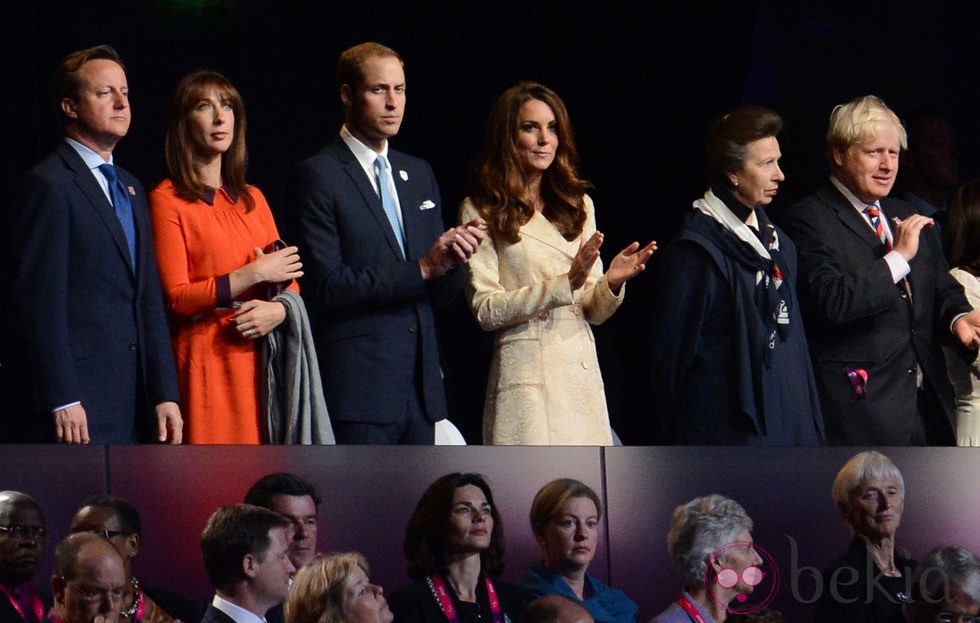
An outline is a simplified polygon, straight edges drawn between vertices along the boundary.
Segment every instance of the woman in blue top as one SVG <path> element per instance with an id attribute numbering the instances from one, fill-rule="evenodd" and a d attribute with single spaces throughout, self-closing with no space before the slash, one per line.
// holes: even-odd
<path id="1" fill-rule="evenodd" d="M 530 513 L 531 529 L 537 541 L 541 559 L 518 582 L 537 596 L 557 594 L 572 598 L 586 608 L 597 623 L 633 623 L 636 619 L 637 605 L 621 591 L 607 587 L 589 574 L 587 570 L 594 556 L 598 537 L 598 526 L 602 516 L 602 506 L 598 496 L 590 487 L 577 480 L 564 478 L 551 481 L 539 490 L 534 499 Z"/>

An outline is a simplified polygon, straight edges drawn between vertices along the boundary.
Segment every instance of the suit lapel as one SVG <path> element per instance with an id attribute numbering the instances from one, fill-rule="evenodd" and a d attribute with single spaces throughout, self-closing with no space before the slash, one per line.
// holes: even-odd
<path id="1" fill-rule="evenodd" d="M 392 252 L 400 259 L 404 259 L 399 245 L 387 216 L 382 205 L 381 200 L 357 159 L 344 142 L 337 138 L 337 150 L 345 171 L 355 185 L 370 213 L 381 230 Z M 399 199 L 401 202 L 402 196 L 399 192 Z"/>
<path id="2" fill-rule="evenodd" d="M 114 241 L 118 252 L 128 268 L 131 276 L 135 275 L 129 253 L 129 247 L 119 220 L 115 213 L 114 209 L 91 171 L 72 147 L 62 141 L 58 148 L 60 154 L 69 169 L 73 171 L 75 184 L 81 193 L 89 202 Z"/>
<path id="3" fill-rule="evenodd" d="M 836 213 L 839 220 L 861 240 L 869 247 L 884 252 L 884 245 L 853 205 L 834 187 L 826 188 L 825 198 L 827 202 Z"/>

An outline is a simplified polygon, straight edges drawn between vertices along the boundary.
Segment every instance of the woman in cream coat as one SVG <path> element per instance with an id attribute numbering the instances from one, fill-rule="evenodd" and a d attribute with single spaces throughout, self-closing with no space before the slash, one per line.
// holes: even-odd
<path id="1" fill-rule="evenodd" d="M 640 272 L 657 246 L 652 242 L 642 249 L 635 241 L 615 257 L 604 275 L 598 253 L 604 237 L 596 228 L 592 201 L 584 192 L 588 185 L 575 171 L 577 154 L 566 108 L 556 93 L 538 83 L 522 82 L 503 92 L 492 109 L 473 191 L 461 206 L 460 217 L 464 222 L 480 216 L 487 221 L 488 241 L 468 262 L 467 297 L 474 316 L 484 330 L 496 332 L 484 410 L 483 435 L 486 444 L 575 445 L 610 445 L 613 441 L 590 323 L 599 324 L 612 315 L 624 298 L 624 282 Z"/>

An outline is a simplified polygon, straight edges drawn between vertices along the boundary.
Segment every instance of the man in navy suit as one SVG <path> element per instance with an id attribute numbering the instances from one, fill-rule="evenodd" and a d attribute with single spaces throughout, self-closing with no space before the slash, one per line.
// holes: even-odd
<path id="1" fill-rule="evenodd" d="M 287 518 L 265 508 L 246 504 L 220 507 L 209 519 L 200 539 L 200 545 L 205 570 L 216 592 L 202 619 L 202 623 L 252 623 L 257 619 L 264 619 L 268 610 L 283 602 L 288 594 L 292 574 L 296 570 L 289 557 L 289 549 L 292 536 L 292 526 Z"/>
<path id="2" fill-rule="evenodd" d="M 909 203 L 888 197 L 898 171 L 899 153 L 906 145 L 906 132 L 898 118 L 878 97 L 866 96 L 836 107 L 831 115 L 827 146 L 832 172 L 829 185 L 786 210 L 778 221 L 798 247 L 800 296 L 829 443 L 836 445 L 944 445 L 953 443 L 955 427 L 952 394 L 940 345 L 961 342 L 963 357 L 975 357 L 980 337 L 980 311 L 972 311 L 959 284 L 949 275 L 932 219 L 916 213 Z"/>
<path id="3" fill-rule="evenodd" d="M 182 420 L 177 402 L 179 395 L 143 188 L 131 174 L 113 165 L 112 150 L 129 129 L 130 113 L 126 75 L 118 54 L 107 45 L 71 53 L 61 64 L 55 80 L 55 101 L 65 137 L 52 153 L 32 169 L 14 202 L 11 252 L 17 321 L 35 412 L 7 418 L 0 439 L 13 442 L 129 443 L 151 439 L 180 443 Z"/>
<path id="4" fill-rule="evenodd" d="M 357 444 L 400 443 L 431 444 L 434 439 L 434 423 L 448 416 L 432 307 L 446 302 L 459 292 L 464 274 L 457 268 L 475 252 L 484 237 L 479 219 L 445 232 L 439 190 L 429 163 L 389 149 L 388 139 L 398 134 L 405 107 L 405 76 L 401 57 L 391 49 L 369 41 L 342 52 L 336 73 L 346 120 L 336 140 L 299 165 L 288 188 L 287 217 L 293 242 L 303 250 L 306 274 L 300 285 L 311 317 L 325 395 L 338 443 Z"/>

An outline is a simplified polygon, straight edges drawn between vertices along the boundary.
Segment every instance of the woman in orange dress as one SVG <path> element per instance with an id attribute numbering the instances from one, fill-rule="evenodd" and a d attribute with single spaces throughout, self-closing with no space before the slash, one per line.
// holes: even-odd
<path id="1" fill-rule="evenodd" d="M 179 81 L 171 103 L 165 143 L 167 178 L 151 192 L 149 200 L 160 277 L 169 310 L 185 420 L 185 443 L 217 443 L 256 444 L 262 441 L 260 429 L 258 341 L 284 321 L 287 311 L 282 303 L 268 300 L 270 290 L 287 284 L 290 289 L 299 291 L 294 280 L 303 274 L 296 246 L 273 251 L 268 247 L 280 238 L 266 199 L 256 187 L 246 184 L 245 112 L 241 97 L 233 85 L 220 73 L 200 69 Z"/>

